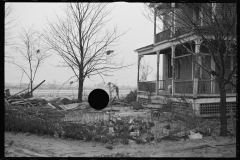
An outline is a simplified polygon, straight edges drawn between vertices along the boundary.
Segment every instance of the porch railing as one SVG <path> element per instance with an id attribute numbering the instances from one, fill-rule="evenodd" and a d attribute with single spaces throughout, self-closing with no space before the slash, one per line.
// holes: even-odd
<path id="1" fill-rule="evenodd" d="M 140 91 L 149 92 L 153 93 L 156 92 L 156 81 L 147 81 L 143 82 L 138 82 L 138 90 Z"/>
<path id="2" fill-rule="evenodd" d="M 198 94 L 218 94 L 220 93 L 219 86 L 218 82 L 215 80 L 199 80 L 198 83 Z M 226 92 L 227 93 L 236 93 L 236 88 L 231 85 L 232 84 L 228 84 L 225 86 Z"/>
<path id="3" fill-rule="evenodd" d="M 193 80 L 187 80 L 183 81 L 175 81 L 174 83 L 175 89 L 175 93 L 184 94 L 193 94 Z"/>
<path id="4" fill-rule="evenodd" d="M 210 94 L 216 92 L 216 86 L 217 87 L 219 87 L 215 85 L 215 92 L 214 89 L 213 91 L 211 87 L 212 85 L 211 84 L 215 81 L 209 80 L 198 80 L 198 94 Z"/>
<path id="5" fill-rule="evenodd" d="M 163 90 L 166 89 L 165 84 L 165 80 L 159 80 L 159 90 Z"/>
<path id="6" fill-rule="evenodd" d="M 178 36 L 188 33 L 192 30 L 192 28 L 182 27 L 177 27 L 175 28 L 175 32 L 176 33 L 172 34 L 171 33 L 171 29 L 168 29 L 161 32 L 155 35 L 155 43 L 157 43 L 168 39 L 171 38 L 171 35 L 173 36 L 172 37 L 177 37 Z"/>
<path id="7" fill-rule="evenodd" d="M 171 34 L 171 30 L 169 29 L 166 30 L 161 32 L 155 35 L 155 43 L 156 43 L 169 39 Z"/>
<path id="8" fill-rule="evenodd" d="M 197 80 L 197 84 L 198 84 L 196 92 L 198 94 L 219 94 L 220 92 L 218 84 L 219 83 L 215 81 L 217 80 Z M 175 89 L 175 93 L 184 94 L 195 94 L 193 93 L 194 87 L 194 81 L 192 80 L 186 80 L 184 81 L 175 81 L 174 83 Z M 236 93 L 236 88 L 229 84 L 228 83 L 225 87 L 226 89 L 226 93 Z M 236 83 L 235 81 L 234 83 Z"/>

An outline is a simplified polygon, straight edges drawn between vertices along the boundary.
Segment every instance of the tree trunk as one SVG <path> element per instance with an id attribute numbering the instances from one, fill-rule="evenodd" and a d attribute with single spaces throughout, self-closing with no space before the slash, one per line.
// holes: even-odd
<path id="1" fill-rule="evenodd" d="M 225 87 L 223 83 L 223 82 L 220 81 L 219 83 L 220 95 L 220 126 L 221 124 L 220 129 L 220 136 L 227 136 L 227 119 L 226 114 L 227 110 L 226 105 L 226 92 Z"/>
<path id="2" fill-rule="evenodd" d="M 83 83 L 84 81 L 79 79 L 79 83 L 78 92 L 78 99 L 81 103 L 82 102 L 82 98 L 83 94 L 82 95 L 83 91 Z"/>
<path id="3" fill-rule="evenodd" d="M 30 97 L 33 97 L 33 93 L 31 92 L 33 88 L 33 81 L 30 81 L 30 88 L 31 86 L 30 93 Z"/>

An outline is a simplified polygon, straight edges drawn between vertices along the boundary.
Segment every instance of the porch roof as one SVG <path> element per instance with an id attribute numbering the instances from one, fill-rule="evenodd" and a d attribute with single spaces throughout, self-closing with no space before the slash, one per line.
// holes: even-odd
<path id="1" fill-rule="evenodd" d="M 139 48 L 133 51 L 137 52 L 149 49 L 153 49 L 153 44 L 152 44 L 150 45 L 149 45 Z"/>
<path id="2" fill-rule="evenodd" d="M 179 44 L 195 40 L 196 39 L 200 37 L 196 35 L 191 33 L 187 33 L 189 34 L 180 35 L 178 40 L 176 37 L 173 37 L 169 39 L 153 44 L 142 47 L 135 50 L 133 51 L 138 52 L 139 55 L 149 55 L 156 54 L 157 51 L 165 50 L 166 49 L 171 48 L 171 46 L 175 45 L 179 45 Z M 158 54 L 166 54 L 166 52 L 161 52 Z M 179 40 L 180 39 L 182 40 Z"/>

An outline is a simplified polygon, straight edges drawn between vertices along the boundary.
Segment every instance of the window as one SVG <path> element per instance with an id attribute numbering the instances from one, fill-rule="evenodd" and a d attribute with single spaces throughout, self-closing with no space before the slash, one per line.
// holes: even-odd
<path id="1" fill-rule="evenodd" d="M 166 57 L 167 55 L 167 59 L 168 73 L 168 78 L 172 78 L 172 61 L 171 54 L 167 54 Z"/>

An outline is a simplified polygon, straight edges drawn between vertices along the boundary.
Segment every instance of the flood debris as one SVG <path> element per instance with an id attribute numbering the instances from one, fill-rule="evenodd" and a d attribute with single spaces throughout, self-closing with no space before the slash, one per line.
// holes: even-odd
<path id="1" fill-rule="evenodd" d="M 123 144 L 161 143 L 161 141 L 176 141 L 189 139 L 193 140 L 197 139 L 201 139 L 205 136 L 211 136 L 219 131 L 219 122 L 215 119 L 198 119 L 190 114 L 186 114 L 179 108 L 180 104 L 173 106 L 172 103 L 163 104 L 163 107 L 157 109 L 146 107 L 135 101 L 127 102 L 113 98 L 107 107 L 100 111 L 93 110 L 88 102 L 80 102 L 76 99 L 61 98 L 57 98 L 49 100 L 35 97 L 25 98 L 21 95 L 16 94 L 12 96 L 11 95 L 5 96 L 5 108 L 7 108 L 6 116 L 9 116 L 6 121 L 9 124 L 14 121 L 13 118 L 16 114 L 16 110 L 21 109 L 22 121 L 19 120 L 19 115 L 14 122 L 20 121 L 22 126 L 25 123 L 40 123 L 37 125 L 26 124 L 27 132 L 33 131 L 55 135 L 57 137 L 74 138 L 88 141 L 92 140 L 103 143 L 108 143 L 120 142 Z M 8 127 L 13 131 L 13 127 L 9 125 Z M 228 124 L 232 125 L 232 119 Z M 112 149 L 110 145 L 107 149 Z M 16 129 L 20 131 L 21 127 Z M 233 130 L 230 126 L 228 129 Z M 47 113 L 43 111 L 47 109 Z M 31 131 L 30 127 L 34 128 Z M 190 110 L 189 113 L 193 113 Z"/>
<path id="2" fill-rule="evenodd" d="M 202 139 L 203 135 L 202 135 L 199 133 L 195 133 L 191 131 L 190 130 L 190 135 L 188 135 L 190 139 L 194 139 L 192 140 L 198 139 Z"/>

